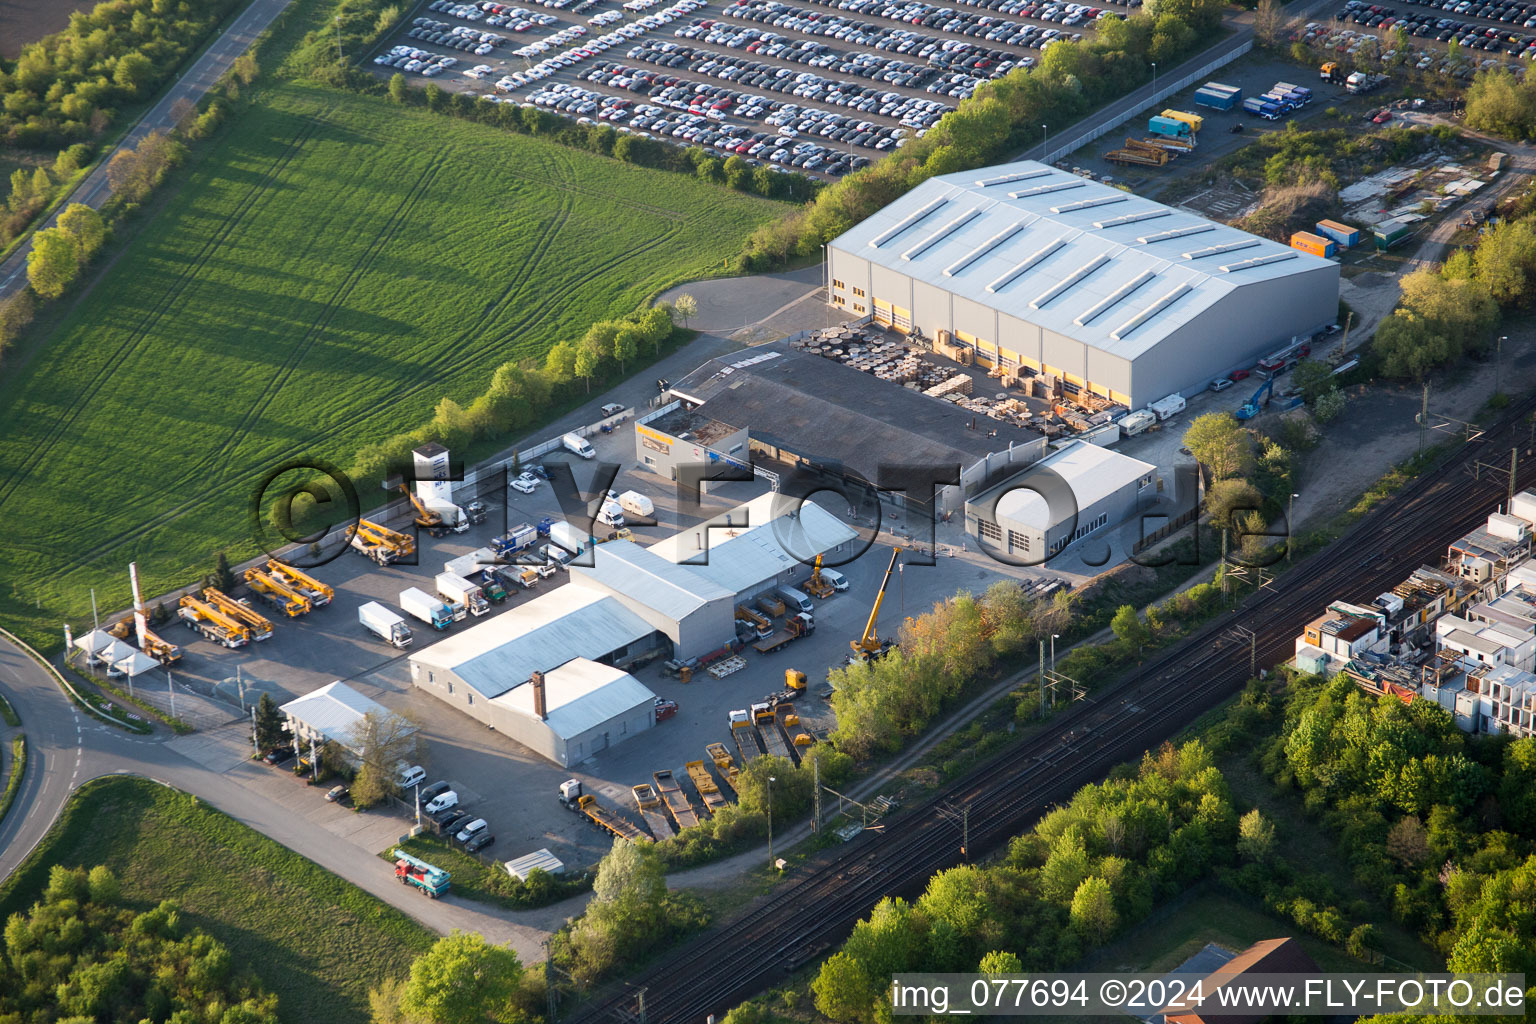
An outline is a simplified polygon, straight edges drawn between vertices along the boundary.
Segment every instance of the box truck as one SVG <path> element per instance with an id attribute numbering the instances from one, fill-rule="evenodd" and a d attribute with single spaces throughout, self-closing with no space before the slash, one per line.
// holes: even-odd
<path id="1" fill-rule="evenodd" d="M 404 619 L 392 610 L 377 602 L 368 602 L 359 607 L 359 621 L 367 629 L 393 646 L 403 649 L 411 643 L 413 638 L 411 632 Z"/>
<path id="2" fill-rule="evenodd" d="M 549 538 L 554 544 L 573 555 L 580 554 L 592 541 L 591 535 L 575 527 L 564 521 L 557 521 L 551 524 L 549 531 Z"/>
<path id="3" fill-rule="evenodd" d="M 567 433 L 561 437 L 562 445 L 569 451 L 584 459 L 590 459 L 595 458 L 595 451 L 585 438 L 575 433 Z"/>
<path id="4" fill-rule="evenodd" d="M 453 620 L 452 613 L 447 604 L 415 587 L 402 591 L 399 595 L 399 604 L 406 613 L 430 625 L 437 630 L 446 630 Z"/>
<path id="5" fill-rule="evenodd" d="M 455 606 L 455 620 L 465 617 L 457 609 L 461 607 L 476 617 L 487 614 L 490 609 L 489 601 L 480 586 L 460 576 L 450 573 L 443 573 L 436 576 L 435 583 L 439 597 Z"/>

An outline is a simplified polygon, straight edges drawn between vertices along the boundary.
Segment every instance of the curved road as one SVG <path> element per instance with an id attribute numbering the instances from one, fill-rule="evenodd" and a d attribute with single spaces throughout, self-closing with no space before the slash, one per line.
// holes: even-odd
<path id="1" fill-rule="evenodd" d="M 171 739 L 160 726 L 154 735 L 140 737 L 107 725 L 81 712 L 39 665 L 5 638 L 0 636 L 0 686 L 21 717 L 28 744 L 27 775 L 15 804 L 0 826 L 0 881 L 9 876 L 44 836 L 74 790 L 93 778 L 114 774 L 133 774 L 152 778 L 198 796 L 209 804 L 403 911 L 442 935 L 455 928 L 479 932 L 492 942 L 511 945 L 526 963 L 543 959 L 542 942 L 570 914 L 578 913 L 584 898 L 515 915 L 450 898 L 431 901 L 399 885 L 374 850 L 363 849 L 292 810 L 268 795 L 282 791 L 282 777 L 249 760 L 227 771 L 215 770 L 184 752 L 186 738 Z M 243 745 L 246 734 L 243 722 L 195 735 L 198 741 L 227 729 Z"/>
<path id="2" fill-rule="evenodd" d="M 160 99 L 78 185 L 66 203 L 60 203 L 55 213 L 39 225 L 39 230 L 54 226 L 58 215 L 68 203 L 79 202 L 98 209 L 111 197 L 105 169 L 118 150 L 135 147 L 149 132 L 167 133 L 173 126 L 172 110 L 184 100 L 195 104 L 289 5 L 292 0 L 253 0 L 220 37 L 211 44 L 179 79 L 163 93 Z M 26 285 L 26 259 L 32 248 L 30 240 L 16 249 L 0 266 L 0 299 L 8 298 Z"/>

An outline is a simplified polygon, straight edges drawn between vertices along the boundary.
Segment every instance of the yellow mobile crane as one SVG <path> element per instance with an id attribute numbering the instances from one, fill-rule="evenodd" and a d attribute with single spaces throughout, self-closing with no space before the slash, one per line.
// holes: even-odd
<path id="1" fill-rule="evenodd" d="M 201 633 L 207 638 L 226 647 L 233 648 L 246 645 L 251 639 L 250 630 L 241 623 L 224 614 L 216 608 L 188 594 L 180 599 L 179 614 L 188 627 Z"/>
<path id="2" fill-rule="evenodd" d="M 382 565 L 386 565 L 415 553 L 415 542 L 411 537 L 365 519 L 360 519 L 352 540 L 353 547 Z"/>
<path id="3" fill-rule="evenodd" d="M 834 588 L 822 575 L 822 566 L 823 556 L 818 554 L 815 561 L 813 572 L 804 585 L 804 589 L 815 598 L 824 599 L 832 595 Z"/>
<path id="4" fill-rule="evenodd" d="M 163 665 L 169 665 L 181 659 L 181 652 L 178 646 L 161 638 L 149 628 L 147 615 L 141 595 L 136 569 L 136 563 L 130 563 L 130 579 L 134 609 L 132 623 L 138 638 L 140 650 L 147 655 L 156 659 Z"/>
<path id="5" fill-rule="evenodd" d="M 251 633 L 253 639 L 258 641 L 270 638 L 273 633 L 273 627 L 270 621 L 246 605 L 229 597 L 214 587 L 206 587 L 202 593 L 203 599 L 228 617 L 244 625 Z"/>
<path id="6" fill-rule="evenodd" d="M 275 560 L 270 560 L 267 564 L 267 572 L 285 584 L 291 589 L 307 597 L 313 607 L 320 607 L 329 603 L 334 597 L 334 592 L 331 587 L 297 568 Z"/>
<path id="7" fill-rule="evenodd" d="M 415 512 L 414 522 L 417 527 L 427 530 L 431 536 L 445 536 L 449 529 L 444 524 L 441 514 L 429 508 L 413 493 L 409 489 L 404 482 L 398 486 L 410 502 Z"/>
<path id="8" fill-rule="evenodd" d="M 307 613 L 311 608 L 310 599 L 288 584 L 286 580 L 256 568 L 249 568 L 243 574 L 244 580 L 253 592 L 290 617 L 294 617 Z"/>
<path id="9" fill-rule="evenodd" d="M 877 630 L 877 618 L 891 577 L 902 549 L 895 547 L 880 587 L 876 595 L 863 633 L 859 639 L 849 642 L 854 654 L 866 660 L 879 657 L 886 653 L 891 645 L 891 641 L 880 641 Z"/>

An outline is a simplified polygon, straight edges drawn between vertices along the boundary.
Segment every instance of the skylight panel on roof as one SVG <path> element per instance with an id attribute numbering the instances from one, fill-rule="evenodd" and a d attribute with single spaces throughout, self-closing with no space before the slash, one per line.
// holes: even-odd
<path id="1" fill-rule="evenodd" d="M 1109 195 L 1080 201 L 1050 208 L 1052 213 L 1059 214 L 1128 201 L 1129 197 L 1124 195 Z"/>
<path id="2" fill-rule="evenodd" d="M 954 218 L 908 250 L 900 255 L 905 262 L 914 259 L 977 217 L 981 212 L 980 208 L 974 208 Z"/>
<path id="3" fill-rule="evenodd" d="M 1141 273 L 1110 295 L 1080 315 L 1074 322 L 1079 326 L 1085 326 L 1122 301 L 1157 276 L 1156 269 L 1150 269 Z"/>
<path id="4" fill-rule="evenodd" d="M 977 261 L 1009 240 L 1023 230 L 1025 222 L 1019 221 L 1009 226 L 951 265 L 943 270 L 944 276 L 955 276 Z"/>
<path id="5" fill-rule="evenodd" d="M 871 240 L 868 245 L 873 248 L 879 248 L 910 228 L 915 226 L 949 202 L 947 197 L 941 197 L 932 201 Z"/>
<path id="6" fill-rule="evenodd" d="M 1081 282 L 1112 260 L 1108 254 L 1101 254 L 1088 262 L 1031 302 L 1031 308 L 1040 309 Z"/>
<path id="7" fill-rule="evenodd" d="M 1254 247 L 1260 244 L 1260 240 L 1255 238 L 1243 240 L 1185 252 L 1180 257 L 1186 260 L 1194 260 Z"/>
<path id="8" fill-rule="evenodd" d="M 1297 254 L 1293 252 L 1282 252 L 1254 258 L 1232 264 L 1220 266 L 1217 270 L 1222 273 L 1228 273 L 1257 267 L 1297 258 Z"/>
<path id="9" fill-rule="evenodd" d="M 1180 238 L 1215 230 L 1215 224 L 1202 224 L 1190 227 L 1175 229 L 1156 234 L 1140 237 L 1136 240 L 1140 244 L 1146 244 Z"/>
<path id="10" fill-rule="evenodd" d="M 1054 173 L 1049 169 L 1039 169 L 1035 170 L 1006 174 L 986 179 L 975 180 L 975 185 L 982 188 L 1037 178 Z"/>
<path id="11" fill-rule="evenodd" d="M 1118 341 L 1123 339 L 1142 326 L 1153 317 L 1167 308 L 1184 295 L 1192 290 L 1188 284 L 1181 284 L 1159 298 L 1116 330 L 1110 334 L 1111 339 Z"/>
<path id="12" fill-rule="evenodd" d="M 986 286 L 986 291 L 995 293 L 999 292 L 1010 284 L 1027 271 L 1062 248 L 1066 243 L 1068 237 L 1064 236 L 1044 246 L 1010 270 Z"/>
<path id="13" fill-rule="evenodd" d="M 1011 192 L 1007 195 L 1011 198 L 1016 199 L 1025 198 L 1084 187 L 1086 186 L 1086 182 L 1080 179 L 1072 180 L 1037 186 L 1032 188 Z"/>
<path id="14" fill-rule="evenodd" d="M 1147 220 L 1170 216 L 1173 211 L 1164 209 L 1159 209 L 1124 215 L 1119 217 L 1094 222 L 1094 227 L 1100 229 L 1115 227 Z"/>

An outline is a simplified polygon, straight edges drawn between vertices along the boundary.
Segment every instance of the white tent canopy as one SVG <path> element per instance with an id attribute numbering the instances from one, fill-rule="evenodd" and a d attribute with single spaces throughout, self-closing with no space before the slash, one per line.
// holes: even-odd
<path id="1" fill-rule="evenodd" d="M 105 631 L 96 629 L 75 639 L 74 646 L 79 649 L 94 657 L 117 641 Z"/>
<path id="2" fill-rule="evenodd" d="M 130 653 L 126 656 L 110 663 L 112 669 L 123 673 L 130 677 L 136 677 L 162 666 L 154 659 L 138 651 L 130 649 Z"/>

